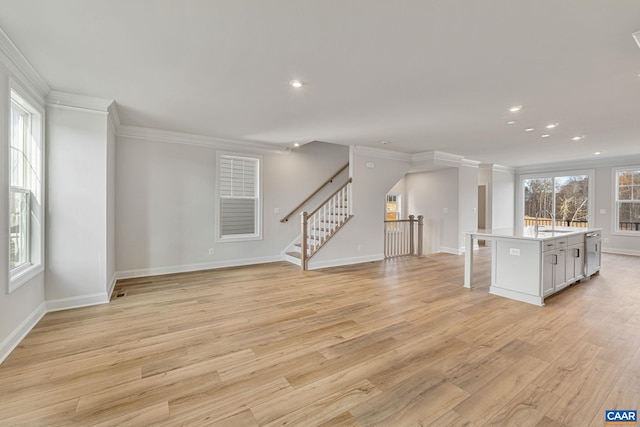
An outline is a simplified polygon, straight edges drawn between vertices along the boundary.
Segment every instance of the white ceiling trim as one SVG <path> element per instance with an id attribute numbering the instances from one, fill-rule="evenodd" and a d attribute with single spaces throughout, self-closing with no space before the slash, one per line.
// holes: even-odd
<path id="1" fill-rule="evenodd" d="M 426 152 L 418 153 L 412 156 L 412 161 L 417 163 L 417 162 L 450 163 L 453 167 L 457 166 L 461 164 L 464 156 L 457 155 L 449 153 L 437 151 L 430 151 Z"/>
<path id="2" fill-rule="evenodd" d="M 116 103 L 115 101 L 111 103 L 107 109 L 108 111 L 109 122 L 112 127 L 114 134 L 117 134 L 117 131 L 121 124 L 117 107 Z"/>
<path id="3" fill-rule="evenodd" d="M 365 156 L 381 158 L 386 159 L 403 161 L 410 162 L 411 160 L 411 155 L 406 153 L 396 152 L 397 151 L 388 150 L 358 145 L 354 147 L 355 153 Z"/>
<path id="4" fill-rule="evenodd" d="M 509 173 L 513 173 L 515 172 L 515 168 L 508 166 L 497 164 L 481 164 L 480 163 L 479 168 L 486 169 L 490 169 L 493 171 L 504 172 Z"/>
<path id="5" fill-rule="evenodd" d="M 466 166 L 471 167 L 478 168 L 481 163 L 482 162 L 468 159 L 462 159 L 461 164 L 462 166 Z"/>
<path id="6" fill-rule="evenodd" d="M 636 167 L 636 166 L 640 165 L 640 155 L 634 156 L 613 157 L 592 159 L 581 161 L 561 162 L 538 165 L 515 168 L 515 172 L 518 174 L 523 174 L 543 172 L 562 171 L 566 171 L 579 169 L 603 167 L 615 167 L 628 165 Z"/>
<path id="7" fill-rule="evenodd" d="M 49 106 L 56 107 L 69 107 L 105 113 L 110 113 L 109 108 L 114 102 L 113 100 L 101 98 L 91 97 L 56 91 L 52 91 L 46 96 L 46 101 Z"/>
<path id="8" fill-rule="evenodd" d="M 117 129 L 117 136 L 124 137 L 170 143 L 188 145 L 203 146 L 209 148 L 250 152 L 257 152 L 277 154 L 288 154 L 292 151 L 289 147 L 283 148 L 277 145 L 262 143 L 241 141 L 209 137 L 198 135 L 155 129 L 124 125 L 120 125 Z"/>
<path id="9" fill-rule="evenodd" d="M 1 27 L 0 29 L 0 61 L 7 66 L 10 72 L 25 83 L 29 83 L 37 92 L 32 94 L 38 98 L 44 99 L 51 89 L 45 81 L 7 35 Z"/>

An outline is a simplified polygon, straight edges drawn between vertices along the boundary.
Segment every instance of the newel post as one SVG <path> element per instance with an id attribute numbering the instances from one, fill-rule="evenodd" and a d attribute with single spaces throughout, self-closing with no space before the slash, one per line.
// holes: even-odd
<path id="1" fill-rule="evenodd" d="M 409 215 L 409 253 L 410 255 L 414 255 L 414 224 L 415 216 L 413 215 Z"/>
<path id="2" fill-rule="evenodd" d="M 308 213 L 304 210 L 301 214 L 301 266 L 302 270 L 307 270 L 307 237 L 308 233 L 307 231 L 308 223 L 307 225 L 308 219 Z"/>
<path id="3" fill-rule="evenodd" d="M 423 236 L 424 216 L 419 214 L 418 219 L 418 244 L 417 255 L 422 257 L 423 253 Z"/>

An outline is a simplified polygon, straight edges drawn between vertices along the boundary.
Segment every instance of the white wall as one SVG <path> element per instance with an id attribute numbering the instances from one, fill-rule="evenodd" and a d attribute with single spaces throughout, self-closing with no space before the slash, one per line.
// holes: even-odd
<path id="1" fill-rule="evenodd" d="M 433 171 L 408 174 L 405 178 L 409 212 L 424 215 L 424 253 L 447 252 L 458 253 L 459 219 L 459 199 L 458 195 L 459 173 L 457 168 L 447 168 Z"/>
<path id="2" fill-rule="evenodd" d="M 493 169 L 491 191 L 491 215 L 492 213 L 491 224 L 491 228 L 512 228 L 515 223 L 515 176 L 512 171 L 501 169 Z"/>
<path id="3" fill-rule="evenodd" d="M 46 296 L 50 310 L 100 303 L 108 301 L 109 274 L 107 265 L 110 261 L 108 231 L 108 159 L 110 152 L 108 141 L 108 118 L 106 113 L 85 111 L 76 109 L 48 107 L 48 177 L 47 244 Z"/>
<path id="4" fill-rule="evenodd" d="M 469 231 L 474 231 L 477 229 L 478 217 L 477 213 L 478 203 L 478 167 L 474 165 L 468 165 L 463 163 L 458 169 L 458 187 L 457 191 L 459 199 L 459 224 L 457 242 L 457 247 L 461 253 L 465 250 L 465 236 L 464 232 Z"/>
<path id="5" fill-rule="evenodd" d="M 44 273 L 41 273 L 9 294 L 7 293 L 8 287 L 9 268 L 8 261 L 9 257 L 8 250 L 9 245 L 8 190 L 7 180 L 9 135 L 8 122 L 10 103 L 10 94 L 9 77 L 19 82 L 21 86 L 29 88 L 28 84 L 11 72 L 2 59 L 0 63 L 0 163 L 1 167 L 0 180 L 0 320 L 0 363 L 45 313 L 44 278 Z M 44 108 L 44 100 L 39 99 L 39 106 Z"/>
<path id="6" fill-rule="evenodd" d="M 350 149 L 350 171 L 353 182 L 352 190 L 353 198 L 353 218 L 308 262 L 311 269 L 337 265 L 384 259 L 384 218 L 386 194 L 406 173 L 410 166 L 408 161 L 384 157 L 384 150 L 363 150 L 353 145 Z"/>
<path id="7" fill-rule="evenodd" d="M 405 177 L 402 177 L 387 193 L 401 194 L 400 206 L 402 219 L 407 219 L 409 215 L 419 215 L 408 210 L 408 204 L 406 194 L 406 182 Z"/>
<path id="8" fill-rule="evenodd" d="M 348 161 L 348 147 L 322 143 L 307 144 L 287 154 L 263 153 L 263 239 L 258 241 L 216 243 L 215 235 L 216 225 L 215 199 L 216 185 L 216 148 L 119 136 L 116 145 L 116 268 L 120 278 L 272 261 L 282 259 L 281 252 L 301 232 L 295 219 L 283 224 L 279 220 Z M 209 255 L 209 248 L 213 248 L 215 254 Z M 223 152 L 234 152 L 228 148 Z"/>
<path id="9" fill-rule="evenodd" d="M 502 166 L 489 164 L 480 166 L 478 174 L 478 185 L 487 185 L 487 191 L 486 228 L 510 228 L 514 227 L 515 221 L 515 194 L 516 178 L 513 170 Z"/>
<path id="10" fill-rule="evenodd" d="M 634 236 L 619 234 L 615 233 L 615 218 L 614 199 L 615 183 L 614 172 L 616 168 L 630 166 L 640 167 L 640 157 L 629 162 L 617 162 L 613 165 L 599 167 L 595 169 L 595 202 L 593 205 L 594 211 L 592 215 L 594 220 L 594 226 L 603 229 L 602 236 L 603 241 L 602 244 L 603 251 L 624 254 L 640 255 L 640 235 Z M 606 213 L 601 213 L 602 209 Z"/>
<path id="11" fill-rule="evenodd" d="M 113 123 L 110 119 L 107 127 L 106 166 L 106 182 L 107 186 L 106 191 L 106 239 L 107 243 L 106 252 L 106 268 L 107 290 L 107 296 L 110 298 L 115 282 L 116 267 L 115 244 L 115 236 L 116 232 L 115 227 L 115 163 L 116 135 Z"/>

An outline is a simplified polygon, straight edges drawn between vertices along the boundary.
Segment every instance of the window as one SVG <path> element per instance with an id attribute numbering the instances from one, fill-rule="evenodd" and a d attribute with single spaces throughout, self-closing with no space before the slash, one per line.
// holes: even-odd
<path id="1" fill-rule="evenodd" d="M 219 155 L 219 231 L 218 236 L 219 240 L 237 240 L 256 239 L 260 238 L 260 167 L 260 159 L 256 158 L 225 155 Z"/>
<path id="2" fill-rule="evenodd" d="M 396 194 L 391 193 L 386 195 L 386 199 L 385 220 L 393 221 L 394 220 L 401 220 L 401 194 Z"/>
<path id="3" fill-rule="evenodd" d="M 9 291 L 13 290 L 33 277 L 42 270 L 43 250 L 43 184 L 42 113 L 34 106 L 12 89 L 11 92 L 9 162 L 9 262 L 10 272 Z"/>
<path id="4" fill-rule="evenodd" d="M 631 233 L 640 232 L 640 167 L 635 168 L 616 170 L 616 189 L 615 193 L 616 197 L 615 202 L 616 220 L 616 224 L 615 228 L 617 232 L 629 232 Z"/>
<path id="5" fill-rule="evenodd" d="M 537 222 L 541 226 L 588 227 L 589 219 L 589 203 L 590 197 L 589 180 L 590 174 L 578 174 L 570 175 L 561 174 L 553 176 L 533 177 L 523 179 L 524 203 L 523 226 L 533 226 Z"/>

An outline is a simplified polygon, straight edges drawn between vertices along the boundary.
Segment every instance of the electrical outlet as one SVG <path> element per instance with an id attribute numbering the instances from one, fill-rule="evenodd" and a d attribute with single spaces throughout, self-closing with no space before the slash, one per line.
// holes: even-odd
<path id="1" fill-rule="evenodd" d="M 279 213 L 279 208 L 275 207 L 277 208 L 274 208 L 273 212 L 276 214 Z"/>
<path id="2" fill-rule="evenodd" d="M 209 248 L 208 250 L 208 254 L 210 255 L 214 255 L 214 248 Z"/>
<path id="3" fill-rule="evenodd" d="M 609 244 L 609 238 L 604 238 L 604 244 Z"/>

